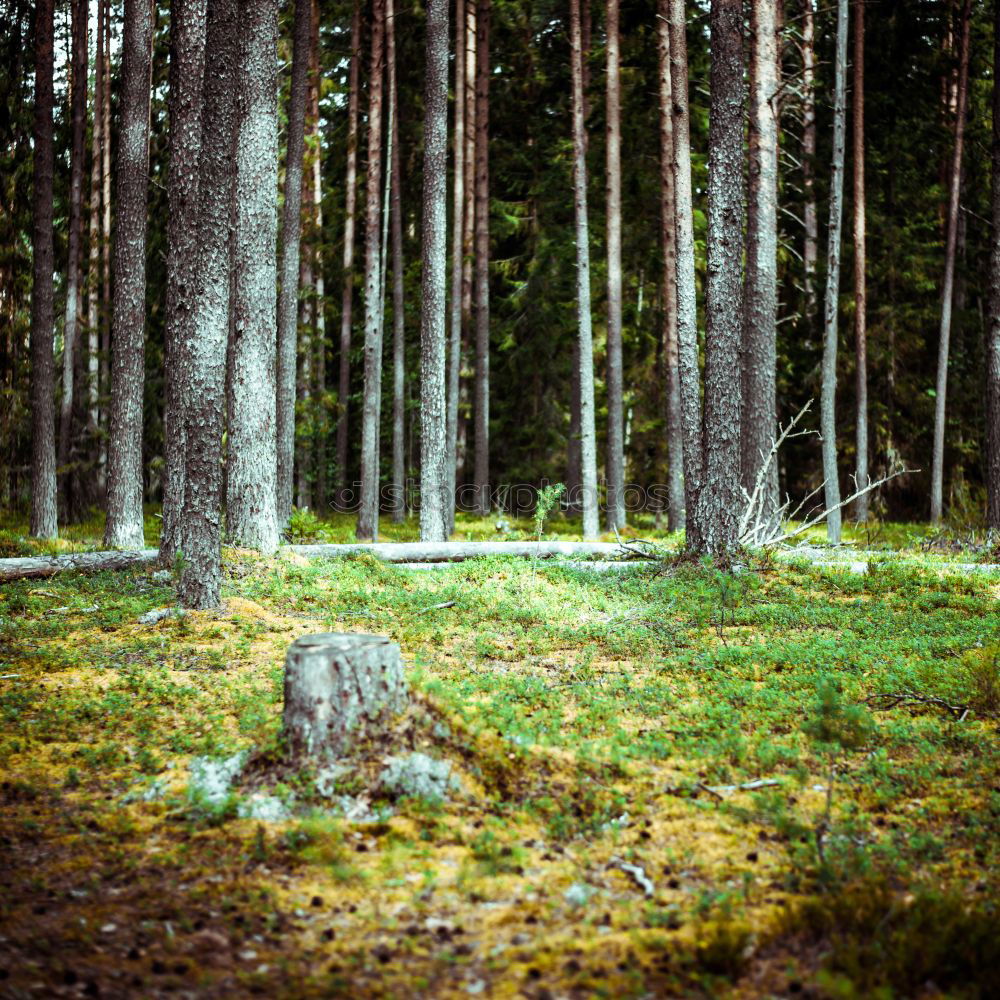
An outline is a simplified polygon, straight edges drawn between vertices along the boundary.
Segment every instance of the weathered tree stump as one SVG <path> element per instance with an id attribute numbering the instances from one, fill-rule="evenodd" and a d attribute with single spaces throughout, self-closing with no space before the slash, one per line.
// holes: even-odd
<path id="1" fill-rule="evenodd" d="M 294 755 L 333 759 L 343 754 L 353 741 L 378 732 L 391 715 L 402 710 L 407 705 L 407 690 L 399 646 L 383 636 L 346 633 L 326 633 L 300 637 L 288 648 L 285 667 L 283 725 L 287 744 Z"/>

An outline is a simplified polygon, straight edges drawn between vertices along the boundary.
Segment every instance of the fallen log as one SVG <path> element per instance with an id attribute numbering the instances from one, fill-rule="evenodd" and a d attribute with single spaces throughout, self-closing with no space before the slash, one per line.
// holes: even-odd
<path id="1" fill-rule="evenodd" d="M 549 541 L 515 541 L 493 542 L 450 541 L 444 542 L 318 544 L 301 544 L 285 546 L 288 551 L 310 558 L 335 558 L 366 553 L 384 561 L 396 563 L 427 563 L 454 562 L 487 556 L 507 556 L 545 559 L 559 557 L 599 556 L 604 557 L 628 555 L 617 543 Z"/>
<path id="2" fill-rule="evenodd" d="M 155 563 L 158 558 L 158 549 L 146 549 L 137 551 L 109 551 L 65 554 L 57 556 L 23 557 L 0 559 L 0 582 L 8 582 L 19 579 L 49 577 L 60 573 L 77 571 L 96 572 L 107 570 L 121 570 Z"/>

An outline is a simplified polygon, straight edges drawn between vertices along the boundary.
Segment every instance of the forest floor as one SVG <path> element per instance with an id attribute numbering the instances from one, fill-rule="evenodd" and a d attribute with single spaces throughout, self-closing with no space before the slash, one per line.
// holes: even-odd
<path id="1" fill-rule="evenodd" d="M 861 572 L 751 554 L 738 577 L 678 559 L 626 572 L 603 573 L 522 559 L 487 558 L 416 573 L 361 555 L 333 562 L 282 555 L 266 560 L 227 549 L 223 608 L 140 625 L 139 615 L 176 603 L 170 573 L 150 570 L 25 580 L 0 588 L 0 996 L 390 997 L 995 996 L 1000 985 L 1000 574 L 947 572 L 947 561 L 1000 561 L 898 525 L 855 541 L 884 553 Z M 191 760 L 255 749 L 258 760 L 279 761 L 283 652 L 299 634 L 358 630 L 387 635 L 402 647 L 414 704 L 358 770 L 339 779 L 337 793 L 360 798 L 376 816 L 352 823 L 325 806 L 312 769 L 285 769 L 273 791 L 293 815 L 278 822 L 244 818 L 239 794 L 212 802 L 191 791 Z M 370 797 L 362 776 L 377 755 L 412 749 L 453 760 L 464 790 L 445 803 Z M 87 525 L 56 547 L 25 542 L 23 523 L 0 522 L 0 556 L 99 547 L 100 525 Z M 301 540 L 349 541 L 348 519 L 301 526 Z M 497 537 L 493 522 L 461 522 L 456 537 Z M 558 521 L 545 537 L 572 537 L 574 525 Z M 505 533 L 534 537 L 528 520 Z"/>

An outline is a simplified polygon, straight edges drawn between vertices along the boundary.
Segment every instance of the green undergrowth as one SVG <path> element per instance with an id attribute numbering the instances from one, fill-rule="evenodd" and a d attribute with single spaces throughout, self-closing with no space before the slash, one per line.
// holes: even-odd
<path id="1" fill-rule="evenodd" d="M 483 559 L 415 573 L 362 556 L 334 561 L 227 553 L 223 609 L 139 626 L 138 615 L 174 603 L 173 587 L 145 572 L 64 576 L 5 585 L 0 594 L 0 778 L 7 871 L 0 880 L 0 922 L 14 958 L 0 969 L 0 995 L 33 981 L 86 984 L 141 996 L 172 988 L 204 995 L 549 996 L 739 995 L 906 996 L 933 988 L 953 996 L 991 996 L 997 960 L 1000 853 L 1000 617 L 995 579 L 937 572 L 899 559 L 873 563 L 863 574 L 755 558 L 735 577 L 691 563 L 606 574 L 510 558 Z M 283 651 L 295 636 L 322 630 L 386 634 L 402 646 L 411 685 L 429 718 L 420 738 L 456 764 L 468 792 L 449 803 L 371 801 L 385 819 L 357 825 L 318 809 L 280 824 L 238 819 L 238 797 L 209 807 L 184 797 L 190 759 L 249 750 L 279 754 Z M 276 796 L 313 803 L 310 770 L 284 773 Z M 338 794 L 365 795 L 360 772 L 339 778 Z M 649 877 L 650 893 L 623 863 Z"/>

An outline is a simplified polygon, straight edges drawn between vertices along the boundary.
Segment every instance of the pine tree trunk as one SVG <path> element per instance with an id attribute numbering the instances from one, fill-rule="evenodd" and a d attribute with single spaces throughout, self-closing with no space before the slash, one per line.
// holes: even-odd
<path id="1" fill-rule="evenodd" d="M 475 158 L 475 334 L 476 343 L 474 480 L 476 491 L 476 510 L 479 515 L 488 516 L 491 507 L 490 486 L 489 400 L 490 330 L 489 276 L 490 231 L 489 226 L 489 101 L 491 0 L 479 0 L 477 7 L 477 32 Z"/>
<path id="2" fill-rule="evenodd" d="M 111 16 L 110 0 L 97 0 L 104 5 L 104 41 L 102 73 L 104 98 L 102 108 L 102 216 L 101 221 L 102 277 L 101 342 L 100 355 L 102 398 L 107 400 L 104 418 L 106 431 L 110 422 L 111 319 L 113 309 L 111 287 L 112 268 L 111 263 L 111 147 L 112 143 L 111 120 L 111 105 L 112 101 L 110 64 L 111 34 L 110 24 Z M 106 492 L 107 460 L 107 435 L 99 436 L 98 465 L 98 488 L 101 493 Z"/>
<path id="3" fill-rule="evenodd" d="M 942 517 L 943 499 L 944 448 L 948 365 L 955 272 L 956 248 L 959 222 L 962 163 L 968 90 L 969 43 L 971 14 L 971 0 L 965 0 L 962 15 L 962 27 L 953 156 L 951 169 L 944 273 L 936 385 L 931 494 L 931 523 L 939 523 Z"/>
<path id="4" fill-rule="evenodd" d="M 295 414 L 303 414 L 307 427 L 312 423 L 309 413 L 312 384 L 313 341 L 316 307 L 312 253 L 313 243 L 314 198 L 312 178 L 312 153 L 308 150 L 304 156 L 301 212 L 302 226 L 299 260 L 297 316 L 297 362 L 295 388 L 296 399 Z M 295 503 L 300 509 L 313 506 L 310 492 L 310 446 L 304 430 L 300 428 L 295 434 L 294 449 L 294 487 Z M 311 112 L 307 111 L 306 132 L 313 129 L 308 117 Z"/>
<path id="5" fill-rule="evenodd" d="M 83 226 L 83 195 L 87 100 L 88 36 L 89 5 L 82 0 L 72 0 L 71 136 L 68 253 L 62 365 L 62 386 L 57 463 L 64 477 L 64 503 L 70 503 L 66 492 L 71 481 L 65 469 L 69 459 L 73 420 L 74 378 L 80 322 L 78 305 L 81 277 Z"/>
<path id="6" fill-rule="evenodd" d="M 853 87 L 853 156 L 854 268 L 856 363 L 856 472 L 855 479 L 858 489 L 869 485 L 868 458 L 868 440 L 866 294 L 865 146 L 864 137 L 864 63 L 865 53 L 864 0 L 855 0 Z M 870 494 L 864 493 L 854 502 L 854 517 L 859 522 L 866 522 L 868 517 Z"/>
<path id="7" fill-rule="evenodd" d="M 663 270 L 662 346 L 664 370 L 665 423 L 669 465 L 668 474 L 668 525 L 670 532 L 684 529 L 683 426 L 678 355 L 677 248 L 676 207 L 673 163 L 674 150 L 670 61 L 669 10 L 668 0 L 658 0 L 657 28 L 659 67 L 660 175 Z"/>
<path id="8" fill-rule="evenodd" d="M 579 352 L 581 440 L 581 495 L 583 522 L 583 539 L 588 540 L 598 537 L 600 531 L 598 500 L 591 304 L 586 162 L 583 97 L 583 84 L 580 0 L 570 0 L 570 30 L 572 87 L 573 168 L 577 273 L 577 308 Z"/>
<path id="9" fill-rule="evenodd" d="M 105 544 L 110 548 L 135 549 L 144 547 L 142 451 L 144 362 L 145 355 L 147 191 L 148 187 L 151 52 L 153 33 L 153 16 L 150 0 L 126 0 L 124 22 L 121 119 L 116 177 L 117 209 L 114 255 L 114 291 L 108 465 L 108 488 Z"/>
<path id="10" fill-rule="evenodd" d="M 220 459 L 225 401 L 227 347 L 230 324 L 233 243 L 231 229 L 234 207 L 237 59 L 236 42 L 239 22 L 239 0 L 208 0 L 201 144 L 199 160 L 197 290 L 192 309 L 190 347 L 182 359 L 186 380 L 181 397 L 186 447 L 183 509 L 179 520 L 181 545 L 184 555 L 178 592 L 182 607 L 211 608 L 220 604 L 222 471 Z"/>
<path id="11" fill-rule="evenodd" d="M 816 279 L 818 251 L 818 221 L 815 188 L 816 126 L 815 93 L 814 0 L 802 0 L 802 15 L 801 22 L 803 70 L 802 143 L 802 163 L 804 198 L 804 220 L 803 274 L 806 317 L 810 328 L 816 314 L 817 304 Z"/>
<path id="12" fill-rule="evenodd" d="M 831 170 L 827 263 L 827 279 L 825 300 L 821 398 L 822 465 L 825 484 L 824 495 L 827 511 L 827 535 L 830 543 L 839 544 L 841 539 L 840 491 L 837 464 L 835 402 L 837 373 L 838 320 L 839 285 L 846 127 L 846 85 L 848 0 L 838 0 L 835 66 L 833 156 Z"/>
<path id="13" fill-rule="evenodd" d="M 421 339 L 421 446 L 420 541 L 443 541 L 447 539 L 449 512 L 446 500 L 448 454 L 445 383 L 445 345 L 447 320 L 447 202 L 448 0 L 431 0 L 428 7 L 424 136 Z"/>
<path id="14" fill-rule="evenodd" d="M 366 214 L 364 387 L 362 421 L 360 508 L 356 532 L 358 540 L 375 540 L 378 533 L 379 499 L 380 390 L 382 367 L 381 310 L 380 193 L 382 162 L 382 113 L 384 54 L 385 0 L 373 0 L 373 15 L 369 85 L 368 148 L 366 204 Z"/>
<path id="15" fill-rule="evenodd" d="M 739 478 L 740 462 L 740 346 L 741 256 L 743 213 L 743 124 L 744 102 L 742 46 L 742 0 L 711 0 L 711 98 L 709 152 L 704 427 L 704 482 L 696 510 L 704 551 L 711 554 L 730 552 L 735 548 L 741 499 Z"/>
<path id="16" fill-rule="evenodd" d="M 312 501 L 318 509 L 325 511 L 327 506 L 327 430 L 326 375 L 327 353 L 323 248 L 322 169 L 322 131 L 320 125 L 319 97 L 322 80 L 319 57 L 319 15 L 318 0 L 312 0 L 311 71 L 313 77 L 311 119 L 313 127 L 314 150 L 311 180 L 313 188 L 314 220 L 314 237 L 313 258 L 315 301 L 313 392 L 316 401 L 317 431 L 315 439 L 315 484 Z"/>
<path id="17" fill-rule="evenodd" d="M 347 484 L 348 441 L 348 403 L 350 392 L 350 364 L 354 279 L 355 209 L 356 211 L 360 49 L 361 43 L 361 11 L 360 0 L 354 0 L 351 33 L 351 55 L 349 73 L 347 156 L 345 188 L 345 216 L 342 266 L 343 274 L 338 383 L 338 405 L 340 409 L 337 425 L 335 490 L 338 503 L 344 503 L 344 491 Z"/>
<path id="18" fill-rule="evenodd" d="M 312 19 L 311 0 L 295 0 L 292 71 L 289 103 L 279 281 L 277 367 L 277 510 L 279 526 L 284 529 L 291 513 L 295 444 L 295 415 L 299 260 L 300 256 L 304 131 Z"/>
<path id="19" fill-rule="evenodd" d="M 88 385 L 89 433 L 95 435 L 99 426 L 100 412 L 99 354 L 100 350 L 99 324 L 100 320 L 100 220 L 102 133 L 104 91 L 103 84 L 103 67 L 104 5 L 100 0 L 97 4 L 97 20 L 95 44 L 94 97 L 92 127 L 89 236 L 88 288 Z"/>
<path id="20" fill-rule="evenodd" d="M 389 12 L 386 35 L 387 47 L 390 114 L 392 125 L 391 156 L 389 166 L 391 178 L 390 214 L 393 285 L 393 405 L 392 466 L 392 521 L 400 524 L 406 517 L 404 432 L 405 410 L 405 327 L 403 249 L 401 159 L 399 139 L 397 76 L 395 38 L 395 13 L 392 0 L 388 0 Z M 446 157 L 442 175 L 446 186 Z M 445 124 L 445 142 L 447 138 L 447 125 Z M 444 47 L 447 53 L 447 36 Z M 447 84 L 444 85 L 447 100 Z"/>
<path id="21" fill-rule="evenodd" d="M 185 495 L 184 474 L 186 459 L 184 400 L 189 376 L 183 361 L 193 353 L 189 343 L 194 335 L 194 313 L 197 290 L 199 249 L 202 235 L 199 229 L 199 192 L 207 0 L 174 0 L 171 9 L 169 136 L 167 287 L 165 340 L 166 401 L 164 417 L 165 472 L 160 545 L 161 563 L 172 567 L 180 547 L 180 519 Z"/>
<path id="22" fill-rule="evenodd" d="M 607 40 L 606 47 L 607 69 L 607 134 L 606 138 L 607 200 L 607 399 L 608 413 L 606 475 L 607 479 L 607 522 L 609 530 L 621 529 L 625 527 L 622 326 L 621 196 L 619 40 L 618 36 L 619 0 L 607 0 Z"/>
<path id="23" fill-rule="evenodd" d="M 236 80 L 236 182 L 234 236 L 233 338 L 230 385 L 226 507 L 228 536 L 233 544 L 267 554 L 277 549 L 280 528 L 277 515 L 276 396 L 277 157 L 278 153 L 277 70 L 278 0 L 240 0 Z"/>
<path id="24" fill-rule="evenodd" d="M 52 0 L 39 0 L 35 8 L 35 77 L 33 207 L 33 279 L 30 345 L 31 363 L 32 476 L 30 532 L 33 537 L 54 539 L 57 535 L 56 455 L 55 434 L 53 333 L 54 319 L 53 152 L 53 71 L 54 21 Z"/>
<path id="25" fill-rule="evenodd" d="M 1000 533 L 1000 5 L 996 6 L 994 17 L 991 174 L 992 186 L 992 229 L 989 260 L 989 311 L 986 335 L 986 388 L 987 524 L 992 530 Z"/>

